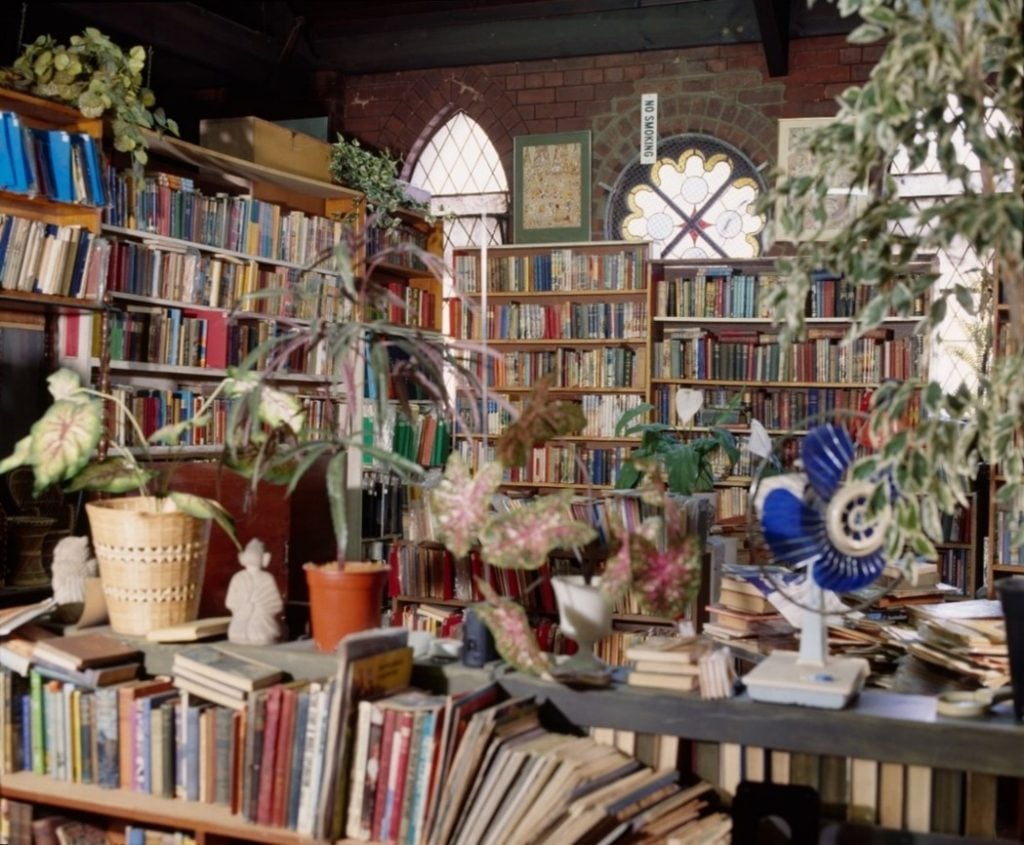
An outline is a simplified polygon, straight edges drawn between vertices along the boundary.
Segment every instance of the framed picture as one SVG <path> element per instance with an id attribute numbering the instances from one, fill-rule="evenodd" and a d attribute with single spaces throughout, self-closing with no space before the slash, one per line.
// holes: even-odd
<path id="1" fill-rule="evenodd" d="M 791 177 L 807 175 L 813 170 L 814 160 L 809 140 L 815 130 L 832 122 L 833 117 L 779 119 L 778 167 L 781 173 Z M 850 184 L 850 174 L 839 171 L 832 176 L 833 182 L 825 199 L 827 217 L 824 229 L 817 233 L 818 224 L 809 218 L 801 231 L 793 233 L 779 229 L 778 238 L 785 240 L 807 240 L 815 233 L 814 237 L 820 240 L 826 240 L 836 233 L 858 209 L 859 194 Z M 781 220 L 781 206 L 776 206 L 776 220 Z"/>
<path id="2" fill-rule="evenodd" d="M 587 131 L 580 131 L 515 137 L 514 142 L 514 243 L 543 243 L 590 240 L 591 158 L 591 134 Z"/>

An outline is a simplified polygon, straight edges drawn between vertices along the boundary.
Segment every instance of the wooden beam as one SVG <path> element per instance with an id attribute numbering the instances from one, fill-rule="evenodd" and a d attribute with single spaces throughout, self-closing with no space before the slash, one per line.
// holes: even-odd
<path id="1" fill-rule="evenodd" d="M 754 0 L 754 7 L 758 22 L 769 75 L 773 77 L 788 75 L 789 23 L 789 0 Z"/>

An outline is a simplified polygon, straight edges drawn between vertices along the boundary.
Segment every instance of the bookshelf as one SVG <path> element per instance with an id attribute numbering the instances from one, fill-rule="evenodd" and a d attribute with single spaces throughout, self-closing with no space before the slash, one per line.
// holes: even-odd
<path id="1" fill-rule="evenodd" d="M 588 422 L 582 437 L 559 439 L 535 450 L 528 464 L 506 469 L 506 484 L 555 489 L 562 487 L 608 488 L 613 486 L 620 466 L 628 453 L 630 441 L 615 437 L 615 424 L 623 412 L 646 401 L 648 392 L 648 244 L 612 241 L 536 246 L 506 246 L 456 251 L 453 258 L 455 285 L 460 297 L 451 301 L 450 321 L 452 336 L 484 345 L 494 356 L 477 362 L 492 399 L 484 410 L 484 431 L 461 431 L 457 445 L 473 466 L 492 455 L 487 437 L 498 435 L 510 417 L 507 408 L 521 405 L 536 382 L 546 375 L 554 379 L 552 395 L 578 401 Z"/>
<path id="2" fill-rule="evenodd" d="M 1024 545 L 1013 545 L 1013 533 L 1020 528 L 1013 525 L 1011 512 L 999 505 L 998 497 L 1006 478 L 1001 473 L 997 464 L 989 467 L 988 520 L 984 559 L 984 580 L 989 598 L 996 598 L 995 583 L 1000 578 L 1015 575 L 1024 575 Z M 991 358 L 994 362 L 1012 351 L 1013 333 L 1010 324 L 1010 308 L 1002 282 L 997 280 L 993 306 L 992 341 Z"/>
<path id="3" fill-rule="evenodd" d="M 881 326 L 848 345 L 842 343 L 867 293 L 852 282 L 821 273 L 814 278 L 806 308 L 804 337 L 784 353 L 777 341 L 778 331 L 764 302 L 772 289 L 782 283 L 772 259 L 733 261 L 652 261 L 651 380 L 650 392 L 656 421 L 678 426 L 672 397 L 681 386 L 704 391 L 704 405 L 690 429 L 700 432 L 715 424 L 741 435 L 749 433 L 750 420 L 759 420 L 772 436 L 799 437 L 809 423 L 830 413 L 865 410 L 871 391 L 886 379 L 903 379 L 923 367 L 926 352 L 922 339 L 912 332 L 923 310 L 916 307 L 911 315 L 887 318 Z M 747 454 L 718 485 L 717 521 L 744 523 L 748 505 L 745 487 L 749 486 L 751 470 Z"/>

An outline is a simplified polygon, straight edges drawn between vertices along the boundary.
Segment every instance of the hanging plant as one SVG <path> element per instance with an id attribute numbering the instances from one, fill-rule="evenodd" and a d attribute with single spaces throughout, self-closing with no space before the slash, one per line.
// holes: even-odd
<path id="1" fill-rule="evenodd" d="M 398 177 L 401 159 L 387 150 L 377 153 L 363 147 L 357 139 L 346 140 L 340 134 L 331 149 L 330 171 L 334 179 L 345 186 L 361 191 L 366 197 L 369 211 L 377 217 L 378 224 L 385 228 L 393 228 L 401 222 L 394 214 L 401 208 L 422 211 L 427 209 L 426 205 L 408 198 L 405 184 Z"/>
<path id="2" fill-rule="evenodd" d="M 161 108 L 153 109 L 155 98 L 152 91 L 143 85 L 142 74 L 146 60 L 146 50 L 141 46 L 135 45 L 126 53 L 98 29 L 88 26 L 81 35 L 71 36 L 69 45 L 58 43 L 51 35 L 41 35 L 28 45 L 10 68 L 0 69 L 0 84 L 45 98 L 76 106 L 85 117 L 96 118 L 109 114 L 115 149 L 130 154 L 137 165 L 145 165 L 148 159 L 147 144 L 143 130 L 166 130 L 177 136 L 180 132 L 175 121 L 167 117 Z"/>

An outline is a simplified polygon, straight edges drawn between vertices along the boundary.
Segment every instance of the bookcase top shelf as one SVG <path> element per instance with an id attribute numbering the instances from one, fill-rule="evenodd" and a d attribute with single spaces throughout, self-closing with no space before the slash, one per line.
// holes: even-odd
<path id="1" fill-rule="evenodd" d="M 1014 723 L 1009 706 L 1000 707 L 997 713 L 980 719 L 957 719 L 937 715 L 935 697 L 864 689 L 852 705 L 842 710 L 814 709 L 812 718 L 806 708 L 753 702 L 745 694 L 726 700 L 703 700 L 698 695 L 620 687 L 582 691 L 512 672 L 497 679 L 511 694 L 535 696 L 542 702 L 548 702 L 578 726 L 608 727 L 620 730 L 645 731 L 656 724 L 660 733 L 696 740 L 741 744 L 762 747 L 769 735 L 772 749 L 872 759 L 948 769 L 952 761 L 969 761 L 970 771 L 1015 777 L 1024 777 L 1024 730 Z"/>

